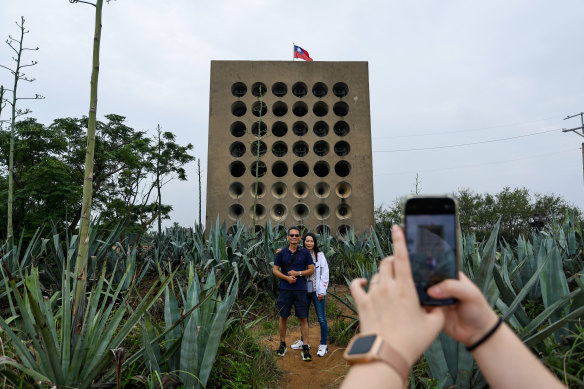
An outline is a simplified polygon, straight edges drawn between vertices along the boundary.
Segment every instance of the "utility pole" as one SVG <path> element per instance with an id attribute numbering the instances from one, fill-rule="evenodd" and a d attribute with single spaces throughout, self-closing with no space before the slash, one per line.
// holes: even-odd
<path id="1" fill-rule="evenodd" d="M 574 128 L 570 129 L 562 129 L 562 132 L 573 132 L 578 135 L 582 137 L 584 137 L 584 112 L 583 112 L 569 116 L 563 119 L 565 120 L 570 119 L 575 117 L 580 116 L 581 122 L 581 126 L 579 127 Z M 581 150 L 582 150 L 583 168 L 583 179 L 584 177 L 584 143 L 582 143 Z M 577 132 L 578 130 L 582 130 L 582 134 L 581 134 Z"/>

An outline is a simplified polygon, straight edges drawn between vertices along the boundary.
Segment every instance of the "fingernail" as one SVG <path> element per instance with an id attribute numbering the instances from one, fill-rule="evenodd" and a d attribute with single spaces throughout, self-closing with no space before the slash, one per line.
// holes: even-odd
<path id="1" fill-rule="evenodd" d="M 392 233 L 397 232 L 399 227 L 397 224 L 394 224 L 392 227 Z"/>
<path id="2" fill-rule="evenodd" d="M 429 287 L 428 292 L 435 295 L 439 295 L 441 292 L 440 287 L 438 286 L 434 286 L 430 288 Z"/>

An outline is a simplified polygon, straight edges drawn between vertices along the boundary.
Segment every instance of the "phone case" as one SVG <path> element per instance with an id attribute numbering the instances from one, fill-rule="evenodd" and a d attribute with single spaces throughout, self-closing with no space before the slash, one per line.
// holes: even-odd
<path id="1" fill-rule="evenodd" d="M 457 275 L 460 270 L 461 242 L 461 233 L 459 221 L 459 210 L 457 198 L 449 194 L 445 194 L 441 195 L 410 195 L 406 196 L 401 199 L 401 226 L 405 233 L 406 205 L 407 201 L 411 199 L 429 199 L 436 198 L 434 199 L 447 198 L 453 200 L 455 208 L 456 241 L 456 261 L 455 265 Z M 433 299 L 427 295 L 426 291 L 417 286 L 416 288 L 419 296 L 420 303 L 423 305 L 428 305 L 432 306 L 439 305 L 451 305 L 456 303 L 456 299 Z"/>

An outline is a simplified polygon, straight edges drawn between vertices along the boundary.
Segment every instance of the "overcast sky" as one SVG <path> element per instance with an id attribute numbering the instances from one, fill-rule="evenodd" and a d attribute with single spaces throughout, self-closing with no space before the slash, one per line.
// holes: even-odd
<path id="1" fill-rule="evenodd" d="M 273 1 L 117 0 L 104 5 L 99 86 L 98 119 L 110 113 L 126 116 L 130 127 L 152 133 L 157 124 L 177 135 L 180 144 L 192 143 L 203 170 L 203 214 L 204 218 L 210 65 L 210 60 L 291 60 L 293 42 L 307 50 L 315 61 L 369 61 L 375 204 L 391 204 L 394 198 L 413 192 L 417 174 L 422 193 L 449 193 L 466 187 L 480 193 L 500 191 L 504 186 L 528 188 L 532 192 L 556 194 L 584 209 L 584 194 L 581 137 L 573 133 L 562 133 L 561 129 L 581 126 L 579 118 L 563 120 L 565 116 L 584 112 L 584 4 L 581 0 L 549 1 L 446 1 L 368 1 L 322 0 Z M 25 38 L 26 47 L 39 47 L 40 51 L 26 54 L 25 60 L 39 60 L 39 64 L 27 72 L 38 80 L 21 87 L 21 95 L 43 94 L 46 100 L 25 102 L 21 107 L 33 110 L 32 115 L 45 125 L 60 117 L 80 117 L 88 113 L 95 8 L 82 4 L 71 5 L 68 0 L 0 0 L 0 39 L 19 33 L 14 22 L 24 15 L 29 33 Z M 189 181 L 168 184 L 162 198 L 173 206 L 172 221 L 185 226 L 193 225 L 198 211 L 196 164 L 188 165 Z M 9 47 L 0 44 L 0 64 L 12 66 Z M 13 84 L 9 74 L 0 68 L 0 84 Z M 463 144 L 467 146 L 437 148 Z"/>

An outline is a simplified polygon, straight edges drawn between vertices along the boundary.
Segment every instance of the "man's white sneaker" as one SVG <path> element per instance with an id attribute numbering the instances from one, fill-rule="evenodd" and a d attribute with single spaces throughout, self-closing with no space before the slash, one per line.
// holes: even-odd
<path id="1" fill-rule="evenodd" d="M 298 350 L 302 349 L 303 343 L 303 341 L 302 340 L 298 340 L 290 346 L 292 348 L 290 349 Z M 310 350 L 310 345 L 308 345 L 308 346 Z"/>
<path id="2" fill-rule="evenodd" d="M 317 356 L 322 357 L 326 355 L 328 351 L 328 346 L 326 345 L 324 345 L 320 344 L 317 352 Z"/>

